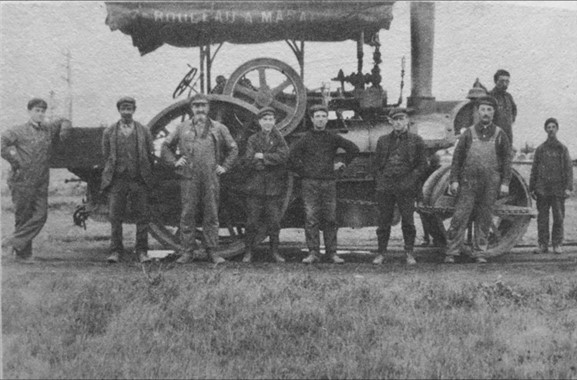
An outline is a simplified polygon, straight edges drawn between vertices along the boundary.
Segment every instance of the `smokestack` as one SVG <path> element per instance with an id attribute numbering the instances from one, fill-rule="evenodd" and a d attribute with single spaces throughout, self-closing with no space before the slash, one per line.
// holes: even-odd
<path id="1" fill-rule="evenodd" d="M 412 85 L 411 96 L 407 99 L 408 106 L 415 108 L 419 114 L 435 113 L 435 99 L 432 95 L 433 64 L 434 44 L 435 2 L 411 2 L 410 6 L 411 26 L 411 79 Z"/>

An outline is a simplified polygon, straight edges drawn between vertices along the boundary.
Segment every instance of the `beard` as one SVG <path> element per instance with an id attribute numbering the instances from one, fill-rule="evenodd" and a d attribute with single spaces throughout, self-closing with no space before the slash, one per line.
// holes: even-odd
<path id="1" fill-rule="evenodd" d="M 200 113 L 193 115 L 193 116 L 192 120 L 194 125 L 197 125 L 206 123 L 207 119 L 207 115 L 204 113 Z"/>

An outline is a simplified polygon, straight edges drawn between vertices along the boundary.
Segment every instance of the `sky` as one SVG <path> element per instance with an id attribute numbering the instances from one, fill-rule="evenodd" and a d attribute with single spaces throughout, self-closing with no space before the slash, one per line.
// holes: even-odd
<path id="1" fill-rule="evenodd" d="M 135 119 L 145 123 L 174 101 L 171 96 L 175 87 L 188 70 L 187 64 L 198 67 L 198 49 L 164 46 L 142 57 L 129 38 L 119 31 L 112 32 L 105 24 L 106 8 L 104 2 L 0 2 L 0 9 L 0 129 L 25 121 L 27 117 L 25 106 L 30 97 L 39 96 L 49 99 L 54 90 L 53 104 L 56 114 L 66 114 L 67 88 L 65 52 L 70 51 L 72 71 L 73 122 L 75 126 L 89 127 L 112 123 L 119 117 L 114 104 L 119 97 L 129 94 L 137 99 L 138 107 Z M 567 144 L 573 158 L 577 157 L 577 2 L 437 2 L 436 7 L 433 94 L 437 100 L 464 100 L 476 77 L 487 87 L 493 87 L 492 74 L 501 67 L 512 73 L 510 88 L 519 108 L 519 116 L 514 126 L 515 146 L 536 145 L 544 141 L 543 121 L 553 115 L 560 120 L 559 138 Z M 399 97 L 401 58 L 407 58 L 404 97 L 410 96 L 410 47 L 409 6 L 408 2 L 397 2 L 393 9 L 394 18 L 390 30 L 381 30 L 383 87 L 388 91 L 390 101 Z M 346 75 L 356 70 L 355 42 L 307 43 L 305 57 L 305 84 L 309 89 L 318 88 L 327 83 L 335 89 L 338 83 L 329 81 L 342 68 Z M 217 56 L 213 70 L 214 76 L 221 74 L 228 77 L 238 66 L 250 59 L 261 57 L 276 57 L 298 69 L 298 65 L 291 51 L 284 42 L 248 46 L 225 44 Z M 370 71 L 372 50 L 365 46 L 365 73 Z"/>

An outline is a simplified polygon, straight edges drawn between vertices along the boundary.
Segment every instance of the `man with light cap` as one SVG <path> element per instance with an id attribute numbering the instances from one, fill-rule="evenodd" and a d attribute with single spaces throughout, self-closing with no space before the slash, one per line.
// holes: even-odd
<path id="1" fill-rule="evenodd" d="M 180 241 L 182 248 L 181 257 L 176 261 L 181 264 L 190 262 L 193 257 L 193 252 L 197 247 L 195 238 L 196 218 L 200 207 L 202 207 L 203 224 L 203 242 L 209 258 L 216 264 L 224 262 L 224 258 L 218 256 L 215 251 L 218 245 L 218 235 L 219 227 L 218 212 L 220 189 L 219 176 L 229 171 L 238 155 L 238 147 L 226 126 L 208 117 L 210 108 L 207 96 L 203 94 L 196 94 L 191 99 L 192 119 L 185 121 L 169 134 L 161 146 L 162 156 L 165 161 L 177 168 L 177 172 L 181 177 L 181 200 Z M 180 153 L 180 157 L 176 156 L 177 147 Z"/>
<path id="2" fill-rule="evenodd" d="M 33 256 L 32 241 L 42 229 L 47 219 L 48 203 L 49 169 L 49 163 L 55 144 L 66 141 L 70 135 L 72 126 L 69 120 L 61 119 L 50 122 L 44 122 L 47 103 L 43 99 L 35 98 L 28 102 L 27 106 L 29 119 L 25 124 L 9 128 L 3 131 L 1 135 L 1 156 L 10 163 L 11 171 L 8 182 L 14 206 L 15 222 L 15 229 L 13 234 L 8 240 L 12 247 L 12 253 L 17 260 L 28 260 Z"/>
<path id="3" fill-rule="evenodd" d="M 302 262 L 310 264 L 320 261 L 320 247 L 319 230 L 322 229 L 326 252 L 323 258 L 334 263 L 341 264 L 345 261 L 337 255 L 337 235 L 338 227 L 336 215 L 337 200 L 336 173 L 350 163 L 360 151 L 357 145 L 337 134 L 325 130 L 328 120 L 328 108 L 323 105 L 315 105 L 310 108 L 310 117 L 313 124 L 313 130 L 307 132 L 291 147 L 290 156 L 291 167 L 302 177 L 302 195 L 305 211 L 305 233 L 309 254 Z M 343 161 L 335 161 L 338 148 L 342 149 L 347 153 Z"/>
<path id="4" fill-rule="evenodd" d="M 118 100 L 116 105 L 121 118 L 104 130 L 102 140 L 102 150 L 105 163 L 102 175 L 101 190 L 109 194 L 109 218 L 111 225 L 111 232 L 110 255 L 106 260 L 110 263 L 118 263 L 124 254 L 122 224 L 126 216 L 126 205 L 130 203 L 136 222 L 136 236 L 135 253 L 140 262 L 150 261 L 148 254 L 148 226 L 149 222 L 148 199 L 149 192 L 152 187 L 152 167 L 154 163 L 154 152 L 153 139 L 149 130 L 144 126 L 132 118 L 136 108 L 135 98 L 130 97 L 123 97 Z"/>
<path id="5" fill-rule="evenodd" d="M 378 139 L 376 150 L 372 165 L 372 169 L 376 184 L 376 195 L 379 212 L 379 216 L 377 232 L 378 244 L 378 253 L 372 263 L 378 265 L 383 263 L 389 240 L 394 216 L 394 208 L 396 204 L 401 214 L 401 226 L 404 242 L 404 248 L 407 265 L 417 264 L 413 255 L 416 232 L 414 221 L 415 202 L 421 189 L 420 182 L 427 165 L 425 143 L 419 135 L 409 132 L 409 110 L 402 108 L 394 108 L 389 113 L 393 126 L 393 131 L 389 134 L 382 136 Z"/>
<path id="6" fill-rule="evenodd" d="M 484 96 L 477 99 L 477 111 L 479 115 L 479 121 L 462 132 L 454 151 L 451 168 L 449 192 L 457 197 L 454 214 L 447 235 L 446 263 L 455 263 L 455 257 L 460 255 L 464 242 L 467 225 L 471 215 L 474 215 L 474 221 L 477 225 L 479 234 L 476 238 L 476 242 L 481 252 L 474 255 L 478 263 L 487 262 L 481 253 L 488 248 L 488 236 L 492 221 L 493 208 L 498 196 L 504 196 L 508 195 L 511 176 L 511 145 L 505 132 L 493 123 L 493 118 L 497 105 L 495 99 L 491 96 Z"/>
<path id="7" fill-rule="evenodd" d="M 284 138 L 275 126 L 276 120 L 276 111 L 270 107 L 265 107 L 259 111 L 257 116 L 261 131 L 254 134 L 248 139 L 247 146 L 243 159 L 244 168 L 248 169 L 248 176 L 244 190 L 246 196 L 247 214 L 246 236 L 245 240 L 246 251 L 242 262 L 251 262 L 254 248 L 258 242 L 255 241 L 260 225 L 265 228 L 269 237 L 271 257 L 277 262 L 285 262 L 284 258 L 278 252 L 279 245 L 280 225 L 283 201 L 282 195 L 287 185 L 287 164 L 289 152 L 289 148 Z"/>
<path id="8" fill-rule="evenodd" d="M 565 199 L 569 197 L 573 189 L 573 165 L 567 147 L 556 138 L 559 127 L 557 119 L 551 117 L 545 121 L 544 128 L 548 136 L 546 141 L 537 148 L 535 152 L 531 172 L 529 190 L 532 196 L 536 200 L 538 213 L 537 221 L 538 229 L 538 247 L 533 253 L 547 253 L 549 244 L 549 211 L 551 208 L 553 219 L 551 238 L 553 253 L 558 254 L 563 253 L 562 248 L 564 233 Z"/>

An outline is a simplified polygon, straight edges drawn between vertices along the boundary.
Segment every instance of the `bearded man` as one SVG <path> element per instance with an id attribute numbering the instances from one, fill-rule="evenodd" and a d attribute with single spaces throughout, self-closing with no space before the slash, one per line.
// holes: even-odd
<path id="1" fill-rule="evenodd" d="M 196 216 L 202 206 L 202 222 L 204 247 L 210 259 L 216 264 L 226 261 L 224 258 L 216 256 L 215 251 L 218 245 L 218 232 L 219 228 L 218 211 L 220 187 L 219 176 L 229 171 L 238 155 L 238 147 L 226 126 L 209 118 L 209 100 L 204 94 L 197 94 L 191 98 L 192 119 L 184 122 L 168 135 L 162 145 L 162 158 L 170 164 L 177 168 L 177 172 L 181 177 L 181 202 L 180 239 L 182 250 L 177 263 L 187 263 L 192 260 L 194 250 L 198 248 L 195 240 Z M 177 147 L 181 157 L 175 156 Z"/>

